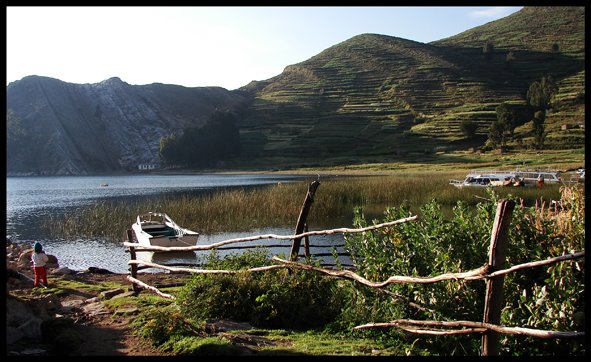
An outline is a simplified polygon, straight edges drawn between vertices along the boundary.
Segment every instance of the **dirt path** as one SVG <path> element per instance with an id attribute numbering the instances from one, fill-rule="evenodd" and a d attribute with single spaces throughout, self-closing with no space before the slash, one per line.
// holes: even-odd
<path id="1" fill-rule="evenodd" d="M 77 325 L 73 328 L 80 336 L 84 342 L 80 346 L 80 351 L 79 355 L 84 356 L 165 356 L 170 354 L 159 351 L 151 346 L 148 342 L 134 335 L 130 327 L 131 318 L 120 316 L 113 317 L 111 314 L 101 314 L 103 315 L 93 317 L 90 321 Z"/>
<path id="2" fill-rule="evenodd" d="M 135 335 L 130 324 L 138 311 L 116 311 L 108 310 L 102 302 L 97 301 L 83 305 L 80 323 L 76 324 L 74 329 L 81 336 L 84 341 L 80 347 L 80 355 L 99 356 L 113 356 L 117 355 L 134 356 L 166 356 L 170 354 L 158 350 L 151 346 L 149 342 Z M 131 285 L 124 274 L 107 274 L 105 275 L 95 275 L 91 277 L 95 282 L 104 281 L 109 281 L 127 285 Z M 164 274 L 148 277 L 149 283 L 171 277 Z M 149 293 L 145 291 L 141 293 Z"/>
<path id="3" fill-rule="evenodd" d="M 65 354 L 84 356 L 166 356 L 170 354 L 158 350 L 152 347 L 149 342 L 135 335 L 130 325 L 135 315 L 134 311 L 123 313 L 114 312 L 106 307 L 98 298 L 99 292 L 83 292 L 75 290 L 66 290 L 56 295 L 42 293 L 32 288 L 31 274 L 27 269 L 18 268 L 19 276 L 14 274 L 14 269 L 9 273 L 7 268 L 7 297 L 12 297 L 25 303 L 38 315 L 52 316 L 59 315 L 71 318 L 74 322 L 73 332 L 80 337 L 81 343 L 77 344 L 75 351 L 64 351 Z M 7 347 L 8 355 L 48 355 L 51 347 L 40 341 L 32 341 L 25 338 Z M 124 285 L 129 284 L 124 274 L 93 274 L 89 273 L 73 277 L 90 284 L 105 282 L 113 282 Z M 55 282 L 61 277 L 49 275 L 49 283 Z M 160 277 L 153 275 L 152 282 Z"/>
<path id="4" fill-rule="evenodd" d="M 7 243 L 6 285 L 7 315 L 7 356 L 174 356 L 173 354 L 161 351 L 153 347 L 147 340 L 135 335 L 131 324 L 139 312 L 134 306 L 123 306 L 117 309 L 108 308 L 99 296 L 111 285 L 115 285 L 132 293 L 132 286 L 126 274 L 116 274 L 94 268 L 84 271 L 61 275 L 50 273 L 48 277 L 50 289 L 33 288 L 33 274 L 30 266 L 22 266 L 22 257 L 23 251 L 13 244 Z M 221 320 L 209 322 L 203 329 L 209 335 L 223 335 L 237 347 L 238 354 L 245 355 L 257 353 L 260 346 L 279 344 L 287 346 L 289 342 L 279 341 L 272 341 L 260 336 L 245 334 L 226 334 L 233 329 L 245 330 L 253 328 L 247 324 Z M 149 285 L 159 286 L 182 283 L 191 275 L 162 273 L 142 273 L 139 279 Z M 35 338 L 23 336 L 23 327 L 37 324 Z M 66 323 L 64 335 L 64 325 L 56 327 L 50 323 Z M 43 334 L 43 326 L 48 324 L 40 321 L 47 321 L 50 325 Z M 49 336 L 51 342 L 43 341 L 42 335 Z M 56 342 L 58 336 L 66 339 Z M 142 290 L 140 295 L 151 291 Z"/>

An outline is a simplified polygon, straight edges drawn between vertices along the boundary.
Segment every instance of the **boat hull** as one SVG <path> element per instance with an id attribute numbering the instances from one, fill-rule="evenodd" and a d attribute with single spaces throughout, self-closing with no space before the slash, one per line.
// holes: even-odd
<path id="1" fill-rule="evenodd" d="M 174 247 L 189 247 L 197 245 L 199 235 L 198 233 L 188 229 L 180 227 L 165 214 L 159 213 L 149 213 L 147 214 L 138 216 L 137 221 L 132 225 L 132 229 L 135 235 L 136 241 L 141 245 L 145 246 Z"/>
<path id="2" fill-rule="evenodd" d="M 148 235 L 143 235 L 138 238 L 138 242 L 140 245 L 149 246 L 174 247 L 184 247 L 195 246 L 198 239 L 198 235 L 185 235 L 181 237 L 169 237 L 165 236 L 157 237 L 151 236 L 147 233 L 143 233 Z M 136 235 L 137 238 L 137 232 Z"/>
<path id="3" fill-rule="evenodd" d="M 463 181 L 455 180 L 450 180 L 450 184 L 458 188 L 471 187 L 490 187 L 513 186 L 536 186 L 540 187 L 545 183 L 550 184 L 565 183 L 560 176 L 560 171 L 519 170 L 511 171 L 483 170 L 477 170 L 469 173 Z"/>

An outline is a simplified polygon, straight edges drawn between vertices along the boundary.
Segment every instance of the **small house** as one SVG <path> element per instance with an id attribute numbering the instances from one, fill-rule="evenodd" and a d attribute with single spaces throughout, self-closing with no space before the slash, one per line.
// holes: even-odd
<path id="1" fill-rule="evenodd" d="M 138 165 L 138 169 L 143 171 L 152 170 L 156 169 L 158 166 L 157 164 L 153 163 L 144 163 Z"/>

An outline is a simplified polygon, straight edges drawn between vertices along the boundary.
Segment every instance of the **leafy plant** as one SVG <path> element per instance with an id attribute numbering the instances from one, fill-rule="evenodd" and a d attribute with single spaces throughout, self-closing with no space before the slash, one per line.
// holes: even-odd
<path id="1" fill-rule="evenodd" d="M 192 335 L 196 333 L 197 328 L 191 324 L 177 308 L 173 307 L 165 308 L 152 308 L 145 311 L 133 320 L 132 325 L 138 335 L 151 341 L 154 346 L 160 346 L 175 336 Z"/>
<path id="2" fill-rule="evenodd" d="M 237 320 L 250 323 L 254 326 L 270 328 L 287 328 L 296 329 L 319 328 L 331 321 L 340 311 L 341 302 L 340 293 L 335 280 L 323 277 L 317 273 L 308 271 L 291 271 L 283 269 L 264 272 L 251 272 L 243 271 L 233 274 L 196 275 L 179 293 L 177 302 L 184 315 L 196 321 L 214 318 Z M 229 262 L 221 261 L 216 257 L 210 266 L 246 266 L 250 261 L 260 258 L 256 254 L 253 258 L 251 251 L 241 255 L 228 257 Z"/>
<path id="3" fill-rule="evenodd" d="M 371 280 L 383 280 L 393 275 L 425 276 L 470 270 L 486 263 L 489 240 L 499 196 L 493 189 L 487 189 L 488 201 L 479 203 L 473 213 L 460 201 L 449 218 L 444 218 L 436 201 L 432 201 L 421 208 L 421 218 L 417 221 L 346 237 L 346 245 L 361 274 Z M 502 324 L 561 331 L 580 330 L 584 328 L 584 261 L 557 264 L 547 268 L 535 268 L 508 274 L 505 279 L 505 306 L 502 317 Z M 582 188 L 575 186 L 561 188 L 560 208 L 550 209 L 542 199 L 535 207 L 525 207 L 521 201 L 514 211 L 509 236 L 510 243 L 506 264 L 513 265 L 543 259 L 553 256 L 584 250 L 584 194 Z M 389 318 L 418 318 L 440 320 L 481 320 L 484 303 L 484 283 L 456 281 L 433 285 L 397 284 L 389 286 L 388 291 L 406 302 L 409 307 L 392 309 Z M 538 339 L 503 336 L 503 354 L 513 355 L 574 353 L 584 355 L 585 349 L 581 341 L 562 340 L 542 341 Z M 447 337 L 418 341 L 416 345 L 434 352 L 478 354 L 480 345 L 472 339 Z M 406 206 L 386 209 L 384 222 L 410 216 Z M 355 226 L 360 227 L 368 225 L 358 208 L 355 215 Z M 372 305 L 367 300 L 363 300 L 363 305 Z M 412 309 L 409 302 L 415 303 Z"/>

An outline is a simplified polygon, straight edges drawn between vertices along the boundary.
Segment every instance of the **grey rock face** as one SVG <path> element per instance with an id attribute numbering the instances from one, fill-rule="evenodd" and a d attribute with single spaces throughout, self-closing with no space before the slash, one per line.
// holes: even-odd
<path id="1" fill-rule="evenodd" d="M 137 170 L 140 164 L 162 164 L 159 156 L 160 138 L 180 132 L 185 128 L 202 126 L 214 111 L 238 106 L 245 99 L 241 94 L 217 87 L 189 88 L 174 85 L 154 84 L 137 86 L 128 84 L 115 77 L 96 84 L 73 84 L 46 77 L 30 76 L 7 85 L 7 108 L 18 120 L 18 125 L 8 131 L 7 148 L 7 175 L 79 175 Z"/>

